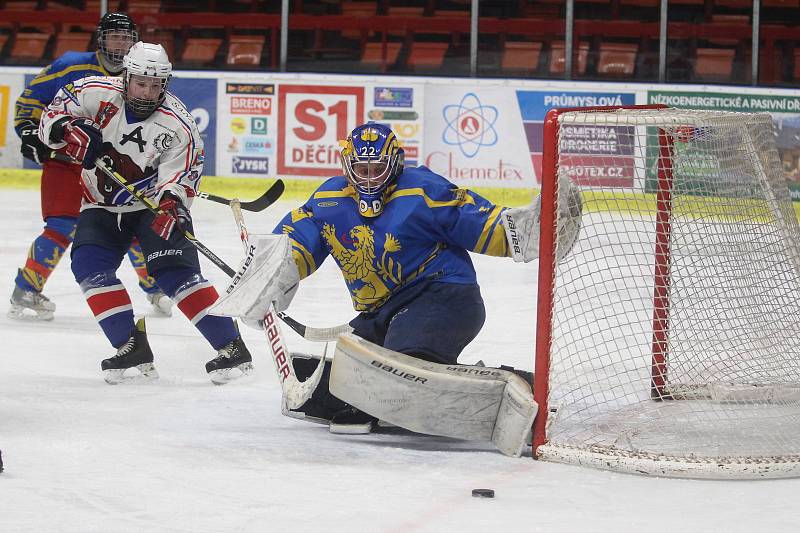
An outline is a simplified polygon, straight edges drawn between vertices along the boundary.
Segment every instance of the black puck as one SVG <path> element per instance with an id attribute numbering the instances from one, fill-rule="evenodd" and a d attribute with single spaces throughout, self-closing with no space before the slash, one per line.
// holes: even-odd
<path id="1" fill-rule="evenodd" d="M 495 498 L 495 493 L 493 489 L 472 489 L 472 497 L 487 498 Z"/>

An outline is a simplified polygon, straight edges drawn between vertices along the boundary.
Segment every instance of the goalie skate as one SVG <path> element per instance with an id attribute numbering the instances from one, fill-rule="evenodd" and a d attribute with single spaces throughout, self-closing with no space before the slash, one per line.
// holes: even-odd
<path id="1" fill-rule="evenodd" d="M 153 355 L 147 339 L 144 319 L 139 319 L 128 341 L 118 349 L 117 354 L 101 362 L 101 368 L 104 373 L 104 378 L 107 383 L 113 385 L 129 382 L 147 382 L 155 380 L 159 377 L 153 363 Z M 138 373 L 124 374 L 130 369 L 136 369 Z"/>
<path id="2" fill-rule="evenodd" d="M 252 358 L 240 335 L 238 337 L 219 350 L 217 357 L 206 363 L 206 370 L 212 382 L 216 385 L 222 385 L 250 374 L 253 370 Z"/>
<path id="3" fill-rule="evenodd" d="M 340 434 L 369 434 L 377 427 L 377 419 L 338 399 L 329 392 L 328 385 L 332 361 L 325 359 L 322 377 L 318 386 L 309 400 L 299 408 L 291 410 L 282 405 L 282 414 L 289 417 L 314 423 L 327 424 L 331 433 Z M 306 381 L 316 368 L 319 360 L 319 356 L 296 353 L 292 353 L 290 358 L 298 380 Z"/>
<path id="4" fill-rule="evenodd" d="M 53 319 L 55 309 L 56 305 L 41 293 L 33 291 L 27 291 L 15 285 L 10 300 L 11 306 L 7 314 L 9 318 L 21 320 L 42 321 L 48 321 Z"/>

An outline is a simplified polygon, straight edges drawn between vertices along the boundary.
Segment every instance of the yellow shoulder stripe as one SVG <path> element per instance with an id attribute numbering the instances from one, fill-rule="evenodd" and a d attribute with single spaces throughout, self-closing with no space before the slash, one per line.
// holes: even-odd
<path id="1" fill-rule="evenodd" d="M 78 70 L 92 70 L 98 72 L 98 75 L 107 75 L 107 72 L 101 67 L 97 65 L 87 64 L 80 64 L 78 65 L 73 65 L 55 73 L 45 76 L 37 77 L 31 82 L 31 86 L 49 81 L 62 76 L 68 73 Z"/>
<path id="2" fill-rule="evenodd" d="M 387 203 L 399 197 L 416 196 L 421 196 L 428 207 L 435 208 L 457 206 L 467 204 L 475 204 L 474 198 L 470 195 L 460 198 L 456 198 L 445 201 L 436 201 L 427 196 L 423 188 L 411 188 L 409 189 L 397 190 L 392 193 L 388 199 Z"/>

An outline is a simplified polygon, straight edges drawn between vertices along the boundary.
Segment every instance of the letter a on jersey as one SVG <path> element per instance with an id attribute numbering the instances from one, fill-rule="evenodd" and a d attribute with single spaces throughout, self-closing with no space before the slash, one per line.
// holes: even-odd
<path id="1" fill-rule="evenodd" d="M 139 126 L 129 134 L 123 134 L 122 139 L 120 143 L 121 146 L 126 144 L 129 140 L 137 144 L 140 153 L 144 153 L 144 148 L 147 143 L 142 137 L 142 126 Z"/>

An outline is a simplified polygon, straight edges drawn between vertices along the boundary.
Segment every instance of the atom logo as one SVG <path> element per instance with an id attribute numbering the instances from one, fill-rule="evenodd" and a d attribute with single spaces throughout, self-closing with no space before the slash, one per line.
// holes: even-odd
<path id="1" fill-rule="evenodd" d="M 494 127 L 498 117 L 498 109 L 494 106 L 483 106 L 475 93 L 466 93 L 458 105 L 448 105 L 443 108 L 443 115 L 446 125 L 442 138 L 444 143 L 451 145 L 457 145 L 464 156 L 471 158 L 475 156 L 482 146 L 494 146 L 498 140 L 497 132 Z"/>

